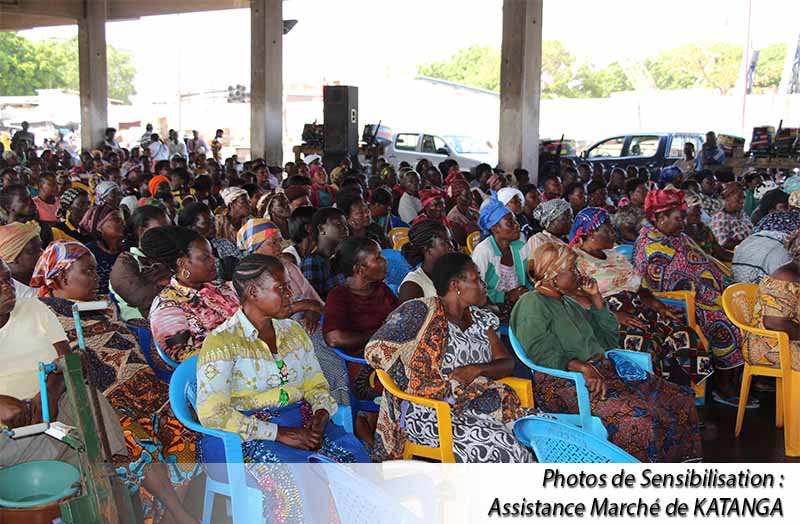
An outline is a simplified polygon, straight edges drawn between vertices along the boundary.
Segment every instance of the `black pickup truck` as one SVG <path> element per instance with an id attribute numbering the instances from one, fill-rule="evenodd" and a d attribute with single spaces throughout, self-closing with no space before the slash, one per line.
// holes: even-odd
<path id="1" fill-rule="evenodd" d="M 590 163 L 602 161 L 607 170 L 612 165 L 624 168 L 630 165 L 645 166 L 652 170 L 668 166 L 683 158 L 683 150 L 685 143 L 690 142 L 694 144 L 696 153 L 700 149 L 704 140 L 704 135 L 697 133 L 671 132 L 667 133 L 639 133 L 615 136 L 601 141 L 585 149 L 581 154 L 581 159 Z"/>

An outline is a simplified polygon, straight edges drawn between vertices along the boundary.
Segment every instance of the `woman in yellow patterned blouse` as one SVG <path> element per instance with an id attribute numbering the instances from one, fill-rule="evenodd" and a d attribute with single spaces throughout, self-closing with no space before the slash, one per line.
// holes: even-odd
<path id="1" fill-rule="evenodd" d="M 242 306 L 231 318 L 216 328 L 205 340 L 198 356 L 197 381 L 197 411 L 200 422 L 205 426 L 240 434 L 247 469 L 265 493 L 265 508 L 272 514 L 283 515 L 289 521 L 317 521 L 311 517 L 314 512 L 327 511 L 327 506 L 311 500 L 324 492 L 309 476 L 288 468 L 277 470 L 265 464 L 307 462 L 311 455 L 321 455 L 338 462 L 369 462 L 369 456 L 358 440 L 330 421 L 337 408 L 314 352 L 312 342 L 300 324 L 288 318 L 291 313 L 291 291 L 283 265 L 277 258 L 255 253 L 242 259 L 234 273 L 233 282 Z M 221 441 L 206 437 L 201 444 L 203 462 L 225 462 Z M 291 500 L 300 500 L 303 504 L 290 504 Z M 293 493 L 295 497 L 286 497 L 286 493 Z"/>
<path id="2" fill-rule="evenodd" d="M 792 366 L 793 371 L 800 371 L 800 229 L 791 234 L 783 243 L 792 257 L 792 261 L 780 267 L 760 281 L 757 299 L 754 309 L 754 326 L 761 328 L 785 332 L 789 335 Z M 767 339 L 757 335 L 748 334 L 748 352 L 747 357 L 751 364 L 780 366 L 778 343 L 773 339 Z"/>

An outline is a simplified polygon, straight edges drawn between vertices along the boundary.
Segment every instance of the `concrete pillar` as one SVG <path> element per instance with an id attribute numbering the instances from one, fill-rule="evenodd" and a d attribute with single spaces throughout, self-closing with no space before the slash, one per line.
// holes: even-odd
<path id="1" fill-rule="evenodd" d="M 85 0 L 83 16 L 78 20 L 79 32 L 79 60 L 81 119 L 81 143 L 83 149 L 90 150 L 103 141 L 105 129 L 108 125 L 108 98 L 107 75 L 106 40 L 105 26 L 108 10 L 108 0 Z"/>
<path id="2" fill-rule="evenodd" d="M 266 159 L 268 165 L 282 165 L 282 108 L 283 102 L 282 83 L 282 47 L 283 29 L 282 0 L 251 0 L 251 115 L 250 138 L 251 159 L 262 157 Z"/>
<path id="3" fill-rule="evenodd" d="M 499 140 L 499 165 L 507 171 L 520 167 L 529 170 L 531 182 L 535 183 L 538 177 L 539 118 L 540 112 L 542 45 L 542 24 L 543 0 L 503 0 L 503 24 L 501 60 L 500 113 Z"/>

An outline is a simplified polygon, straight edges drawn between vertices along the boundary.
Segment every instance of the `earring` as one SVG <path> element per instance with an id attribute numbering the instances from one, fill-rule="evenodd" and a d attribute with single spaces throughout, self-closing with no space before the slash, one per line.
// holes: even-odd
<path id="1" fill-rule="evenodd" d="M 457 292 L 457 296 L 460 296 L 461 294 L 460 289 L 458 289 Z"/>
<path id="2" fill-rule="evenodd" d="M 190 278 L 191 274 L 189 270 L 185 269 L 182 269 L 180 275 L 181 273 L 181 277 L 183 280 L 187 280 Z"/>

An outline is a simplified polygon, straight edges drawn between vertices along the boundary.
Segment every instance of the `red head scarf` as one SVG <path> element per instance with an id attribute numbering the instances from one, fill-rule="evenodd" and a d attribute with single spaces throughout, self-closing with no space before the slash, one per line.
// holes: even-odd
<path id="1" fill-rule="evenodd" d="M 684 198 L 685 193 L 683 190 L 667 189 L 662 190 L 654 190 L 647 193 L 644 204 L 645 213 L 649 221 L 654 222 L 656 214 L 675 209 L 687 210 L 687 205 Z"/>

